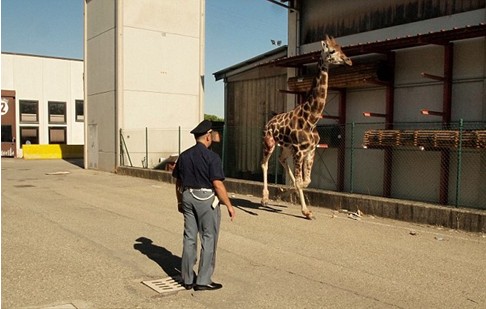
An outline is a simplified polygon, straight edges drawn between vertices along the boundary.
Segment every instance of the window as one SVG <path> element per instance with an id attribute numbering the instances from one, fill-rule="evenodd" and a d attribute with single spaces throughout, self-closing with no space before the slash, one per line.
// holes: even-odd
<path id="1" fill-rule="evenodd" d="M 50 127 L 49 130 L 49 144 L 66 144 L 66 128 L 64 127 Z"/>
<path id="2" fill-rule="evenodd" d="M 36 127 L 20 127 L 20 141 L 21 145 L 28 144 L 38 144 L 39 142 L 38 132 L 38 128 Z"/>
<path id="3" fill-rule="evenodd" d="M 84 101 L 82 100 L 75 100 L 75 120 L 78 122 L 83 122 L 84 120 Z"/>
<path id="4" fill-rule="evenodd" d="M 54 124 L 65 124 L 66 122 L 66 103 L 64 102 L 54 102 L 50 101 L 49 103 L 48 101 L 48 107 L 49 123 Z"/>
<path id="5" fill-rule="evenodd" d="M 20 100 L 19 102 L 20 116 L 20 122 L 25 123 L 38 123 L 38 101 L 32 101 Z"/>
<path id="6" fill-rule="evenodd" d="M 1 142 L 13 142 L 12 130 L 12 126 L 10 125 L 1 125 Z"/>

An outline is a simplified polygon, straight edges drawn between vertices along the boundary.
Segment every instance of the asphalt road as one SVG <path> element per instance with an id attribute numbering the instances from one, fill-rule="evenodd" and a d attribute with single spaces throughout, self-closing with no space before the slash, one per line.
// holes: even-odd
<path id="1" fill-rule="evenodd" d="M 179 267 L 182 244 L 182 217 L 177 211 L 174 186 L 166 183 L 80 168 L 76 165 L 62 160 L 30 161 L 15 159 L 2 159 L 2 252 L 2 308 L 314 308 L 486 308 L 486 236 L 366 216 L 350 219 L 348 214 L 324 208 L 312 208 L 317 220 L 303 220 L 298 206 L 275 202 L 267 207 L 260 207 L 258 197 L 231 195 L 237 210 L 236 220 L 231 223 L 224 209 L 216 269 L 213 280 L 224 285 L 223 289 L 215 291 L 183 291 L 160 294 L 140 282 L 176 275 Z"/>

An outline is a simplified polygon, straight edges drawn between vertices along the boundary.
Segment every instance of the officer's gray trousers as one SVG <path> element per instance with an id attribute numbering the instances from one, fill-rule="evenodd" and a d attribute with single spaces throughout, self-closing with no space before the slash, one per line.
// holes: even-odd
<path id="1" fill-rule="evenodd" d="M 201 249 L 196 284 L 201 285 L 206 285 L 212 282 L 211 278 L 214 271 L 217 245 L 221 216 L 220 206 L 213 208 L 212 205 L 214 198 L 204 199 L 211 196 L 213 192 L 207 191 L 193 190 L 192 193 L 188 190 L 184 190 L 182 197 L 184 220 L 183 249 L 182 257 L 181 274 L 184 284 L 190 284 L 194 283 L 194 276 L 195 278 L 194 268 L 197 258 L 197 241 L 198 233 L 201 244 Z"/>

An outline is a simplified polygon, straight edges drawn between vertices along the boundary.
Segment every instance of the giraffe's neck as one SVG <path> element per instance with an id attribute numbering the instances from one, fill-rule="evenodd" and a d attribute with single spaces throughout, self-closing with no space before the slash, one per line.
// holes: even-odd
<path id="1" fill-rule="evenodd" d="M 317 123 L 323 113 L 326 102 L 328 85 L 328 65 L 325 61 L 319 66 L 320 70 L 319 74 L 316 78 L 315 85 L 308 100 L 305 104 L 304 109 L 306 109 L 310 112 L 311 118 L 311 122 Z"/>

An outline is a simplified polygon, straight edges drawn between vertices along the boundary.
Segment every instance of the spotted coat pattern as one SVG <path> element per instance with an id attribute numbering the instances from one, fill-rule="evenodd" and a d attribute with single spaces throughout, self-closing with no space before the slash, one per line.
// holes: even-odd
<path id="1" fill-rule="evenodd" d="M 351 65 L 351 60 L 345 56 L 340 47 L 333 38 L 326 37 L 326 40 L 321 42 L 322 49 L 318 65 L 319 72 L 314 81 L 313 86 L 306 102 L 300 104 L 292 110 L 288 112 L 276 115 L 268 121 L 264 129 L 263 136 L 263 140 L 264 150 L 262 162 L 262 167 L 264 178 L 264 183 L 262 203 L 265 206 L 268 202 L 268 186 L 267 181 L 268 161 L 277 144 L 282 147 L 281 154 L 279 160 L 290 177 L 296 190 L 298 191 L 303 215 L 310 219 L 313 217 L 312 212 L 307 208 L 302 190 L 310 184 L 311 178 L 311 172 L 315 154 L 315 150 L 319 142 L 319 137 L 316 126 L 324 110 L 326 102 L 328 82 L 328 72 L 329 64 L 346 64 Z M 293 157 L 294 173 L 290 168 L 287 162 L 288 157 Z"/>

